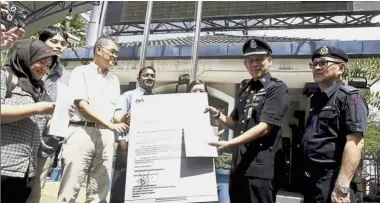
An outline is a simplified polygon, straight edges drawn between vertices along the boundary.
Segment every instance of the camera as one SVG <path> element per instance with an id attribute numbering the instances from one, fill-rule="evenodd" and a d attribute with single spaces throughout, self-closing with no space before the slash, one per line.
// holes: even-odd
<path id="1" fill-rule="evenodd" d="M 2 13 L 1 20 L 2 18 L 2 23 L 4 23 L 8 29 L 14 27 L 16 27 L 21 28 L 25 26 L 25 24 L 24 22 L 27 16 L 27 12 L 21 8 L 15 5 L 10 3 L 8 6 L 7 11 L 8 9 L 8 14 L 5 16 L 4 17 Z"/>

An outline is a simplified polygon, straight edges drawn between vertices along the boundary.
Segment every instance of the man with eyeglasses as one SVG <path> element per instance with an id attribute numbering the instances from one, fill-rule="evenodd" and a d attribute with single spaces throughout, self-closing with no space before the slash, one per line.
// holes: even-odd
<path id="1" fill-rule="evenodd" d="M 368 113 L 368 106 L 363 96 L 358 89 L 343 83 L 343 75 L 347 70 L 348 56 L 344 51 L 336 47 L 324 46 L 319 48 L 313 53 L 310 67 L 312 70 L 314 80 L 318 85 L 320 89 L 312 95 L 310 100 L 311 106 L 309 115 L 302 140 L 301 145 L 304 154 L 306 183 L 305 187 L 304 202 L 311 203 L 322 203 L 361 202 L 360 198 L 355 200 L 354 191 L 349 187 L 353 177 L 360 162 Z"/>
<path id="2" fill-rule="evenodd" d="M 216 146 L 221 150 L 228 148 L 234 148 L 232 169 L 230 175 L 230 181 L 229 190 L 231 203 L 271 203 L 275 202 L 276 193 L 278 188 L 274 181 L 275 174 L 275 170 L 281 170 L 281 167 L 275 167 L 276 162 L 276 158 L 280 156 L 282 147 L 282 122 L 288 107 L 288 89 L 285 83 L 271 76 L 269 70 L 272 63 L 272 50 L 267 43 L 259 39 L 250 39 L 243 46 L 244 64 L 252 79 L 247 79 L 242 82 L 238 91 L 238 98 L 236 98 L 235 107 L 230 116 L 223 115 L 222 113 L 213 107 L 206 108 L 206 112 L 210 112 L 211 116 L 216 119 L 225 126 L 237 132 L 236 136 L 232 140 L 213 142 L 209 144 Z"/>
<path id="3" fill-rule="evenodd" d="M 58 203 L 74 203 L 82 185 L 85 181 L 87 187 L 86 198 L 86 202 L 91 203 L 107 202 L 110 185 L 110 178 L 114 154 L 113 145 L 115 140 L 115 136 L 114 132 L 121 133 L 127 131 L 128 126 L 124 123 L 113 123 L 113 116 L 120 93 L 120 86 L 118 78 L 109 71 L 111 67 L 116 65 L 116 61 L 118 56 L 118 46 L 111 37 L 100 37 L 96 42 L 94 46 L 94 60 L 90 64 L 77 67 L 72 71 L 69 81 L 69 86 L 70 90 L 73 95 L 76 108 L 74 116 L 70 119 L 69 128 L 70 133 L 66 139 L 62 147 L 62 157 L 64 160 L 64 167 L 62 179 L 58 194 Z"/>

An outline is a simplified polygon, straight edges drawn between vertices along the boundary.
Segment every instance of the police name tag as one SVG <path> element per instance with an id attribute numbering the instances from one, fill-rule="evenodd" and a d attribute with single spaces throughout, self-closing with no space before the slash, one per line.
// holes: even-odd
<path id="1" fill-rule="evenodd" d="M 252 114 L 252 112 L 253 108 L 251 107 L 250 107 L 247 114 L 247 119 L 251 118 Z"/>

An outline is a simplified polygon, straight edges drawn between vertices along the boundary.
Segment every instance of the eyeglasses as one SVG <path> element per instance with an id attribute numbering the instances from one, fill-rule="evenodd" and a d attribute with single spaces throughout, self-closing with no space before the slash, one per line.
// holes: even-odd
<path id="1" fill-rule="evenodd" d="M 104 47 L 100 47 L 104 49 L 112 55 L 114 56 L 118 56 L 119 52 L 115 50 L 114 49 L 110 50 Z"/>
<path id="2" fill-rule="evenodd" d="M 335 61 L 331 60 L 323 60 L 321 61 L 314 61 L 309 63 L 309 65 L 310 69 L 314 70 L 317 66 L 323 68 L 321 69 L 326 69 L 332 65 L 335 64 L 340 64 L 344 62 L 342 61 L 338 61 L 340 60 Z M 334 63 L 332 64 L 328 65 L 330 64 L 328 63 Z"/>

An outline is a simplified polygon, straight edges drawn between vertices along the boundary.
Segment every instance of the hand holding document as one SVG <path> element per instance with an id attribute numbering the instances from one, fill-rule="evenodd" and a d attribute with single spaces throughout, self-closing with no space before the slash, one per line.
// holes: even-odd
<path id="1" fill-rule="evenodd" d="M 153 203 L 158 202 L 179 203 L 202 202 L 213 202 L 218 200 L 216 177 L 213 158 L 218 156 L 216 148 L 208 145 L 211 140 L 217 139 L 210 124 L 210 119 L 208 114 L 204 114 L 203 112 L 208 103 L 206 94 L 167 94 L 165 95 L 150 95 L 132 99 L 132 115 L 129 138 L 129 148 L 127 169 L 125 201 L 128 203 Z"/>
<path id="2" fill-rule="evenodd" d="M 70 94 L 69 87 L 64 84 L 58 82 L 57 87 L 57 96 L 55 109 L 54 111 L 49 130 L 49 134 L 54 136 L 65 137 L 68 135 L 67 130 L 68 132 L 68 128 L 70 117 L 70 107 L 73 103 L 73 98 Z"/>

